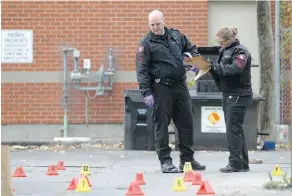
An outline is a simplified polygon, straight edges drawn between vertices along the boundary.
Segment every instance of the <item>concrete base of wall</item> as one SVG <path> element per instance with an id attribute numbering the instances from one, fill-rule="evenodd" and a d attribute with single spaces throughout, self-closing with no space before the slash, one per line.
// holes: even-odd
<path id="1" fill-rule="evenodd" d="M 1 130 L 1 140 L 2 144 L 19 145 L 40 145 L 56 143 L 53 138 L 63 137 L 62 133 L 63 125 L 2 125 Z M 90 143 L 115 144 L 119 143 L 124 141 L 124 124 L 93 124 L 88 126 L 84 125 L 69 125 L 69 137 L 90 137 Z M 174 141 L 173 135 L 170 135 L 170 141 Z"/>

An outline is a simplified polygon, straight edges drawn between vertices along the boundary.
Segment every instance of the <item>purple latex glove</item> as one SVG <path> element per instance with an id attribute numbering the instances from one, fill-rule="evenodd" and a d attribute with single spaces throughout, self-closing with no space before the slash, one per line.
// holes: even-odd
<path id="1" fill-rule="evenodd" d="M 154 99 L 153 95 L 148 95 L 150 96 L 146 96 L 144 99 L 145 105 L 149 107 L 152 107 L 154 104 Z"/>
<path id="2" fill-rule="evenodd" d="M 198 73 L 199 71 L 200 70 L 196 67 L 194 67 L 190 69 L 192 71 Z"/>

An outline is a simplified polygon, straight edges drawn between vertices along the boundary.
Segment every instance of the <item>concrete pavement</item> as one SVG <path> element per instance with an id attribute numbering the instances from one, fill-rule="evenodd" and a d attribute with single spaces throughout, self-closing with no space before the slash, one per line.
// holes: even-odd
<path id="1" fill-rule="evenodd" d="M 175 177 L 182 177 L 182 174 L 161 174 L 159 164 L 155 152 L 143 151 L 124 151 L 120 149 L 101 149 L 91 148 L 89 149 L 81 149 L 66 151 L 30 150 L 11 152 L 12 175 L 17 166 L 23 165 L 27 176 L 26 178 L 13 178 L 13 187 L 17 196 L 70 196 L 81 195 L 96 196 L 100 195 L 105 196 L 124 196 L 129 186 L 130 182 L 135 179 L 136 172 L 143 172 L 146 184 L 140 187 L 146 196 L 164 195 L 171 196 L 178 196 L 182 195 L 189 196 L 196 195 L 198 187 L 190 188 L 189 183 L 185 183 L 186 187 L 186 192 L 172 192 Z M 254 164 L 250 165 L 252 171 L 245 173 L 241 173 L 223 174 L 218 171 L 219 168 L 226 165 L 228 156 L 227 152 L 200 151 L 196 153 L 196 159 L 202 163 L 207 165 L 207 170 L 202 172 L 203 178 L 209 181 L 217 196 L 253 196 L 257 195 L 272 196 L 292 196 L 292 190 L 288 191 L 263 190 L 263 184 L 269 181 L 268 172 L 271 172 L 276 164 L 280 164 L 284 172 L 291 176 L 291 152 L 250 152 L 250 158 L 258 158 L 264 161 L 262 164 Z M 93 186 L 91 192 L 85 193 L 79 193 L 66 190 L 73 176 L 78 177 L 82 164 L 88 164 L 91 171 L 90 181 Z M 56 164 L 58 160 L 64 160 L 67 171 L 59 171 L 59 176 L 46 176 L 48 166 L 52 164 Z M 179 160 L 177 151 L 173 151 L 172 155 L 174 162 L 177 166 Z"/>

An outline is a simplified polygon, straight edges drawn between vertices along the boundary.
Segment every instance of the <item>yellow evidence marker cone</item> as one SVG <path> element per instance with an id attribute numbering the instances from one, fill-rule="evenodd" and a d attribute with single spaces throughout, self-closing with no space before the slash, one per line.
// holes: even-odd
<path id="1" fill-rule="evenodd" d="M 176 178 L 175 179 L 175 180 L 174 184 L 172 188 L 172 191 L 179 192 L 184 192 L 186 189 L 184 183 L 184 181 L 182 177 L 178 177 Z"/>
<path id="2" fill-rule="evenodd" d="M 279 165 L 277 164 L 273 170 L 272 173 L 273 176 L 283 176 L 284 174 Z"/>
<path id="3" fill-rule="evenodd" d="M 183 169 L 184 173 L 188 171 L 193 171 L 193 170 L 192 166 L 190 162 L 185 162 L 184 167 Z"/>
<path id="4" fill-rule="evenodd" d="M 90 188 L 88 181 L 85 176 L 81 176 L 78 181 L 77 187 L 76 187 L 75 191 L 78 192 L 90 192 L 91 189 Z"/>
<path id="5" fill-rule="evenodd" d="M 81 170 L 80 174 L 85 175 L 90 175 L 90 169 L 88 165 L 83 165 L 81 169 Z"/>

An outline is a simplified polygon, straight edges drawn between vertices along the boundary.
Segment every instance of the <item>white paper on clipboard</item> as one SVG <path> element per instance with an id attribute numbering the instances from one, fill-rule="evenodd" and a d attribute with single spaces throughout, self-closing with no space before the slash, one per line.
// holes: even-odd
<path id="1" fill-rule="evenodd" d="M 196 81 L 206 74 L 208 73 L 211 68 L 210 67 L 204 70 L 200 70 L 194 79 L 194 81 Z"/>

